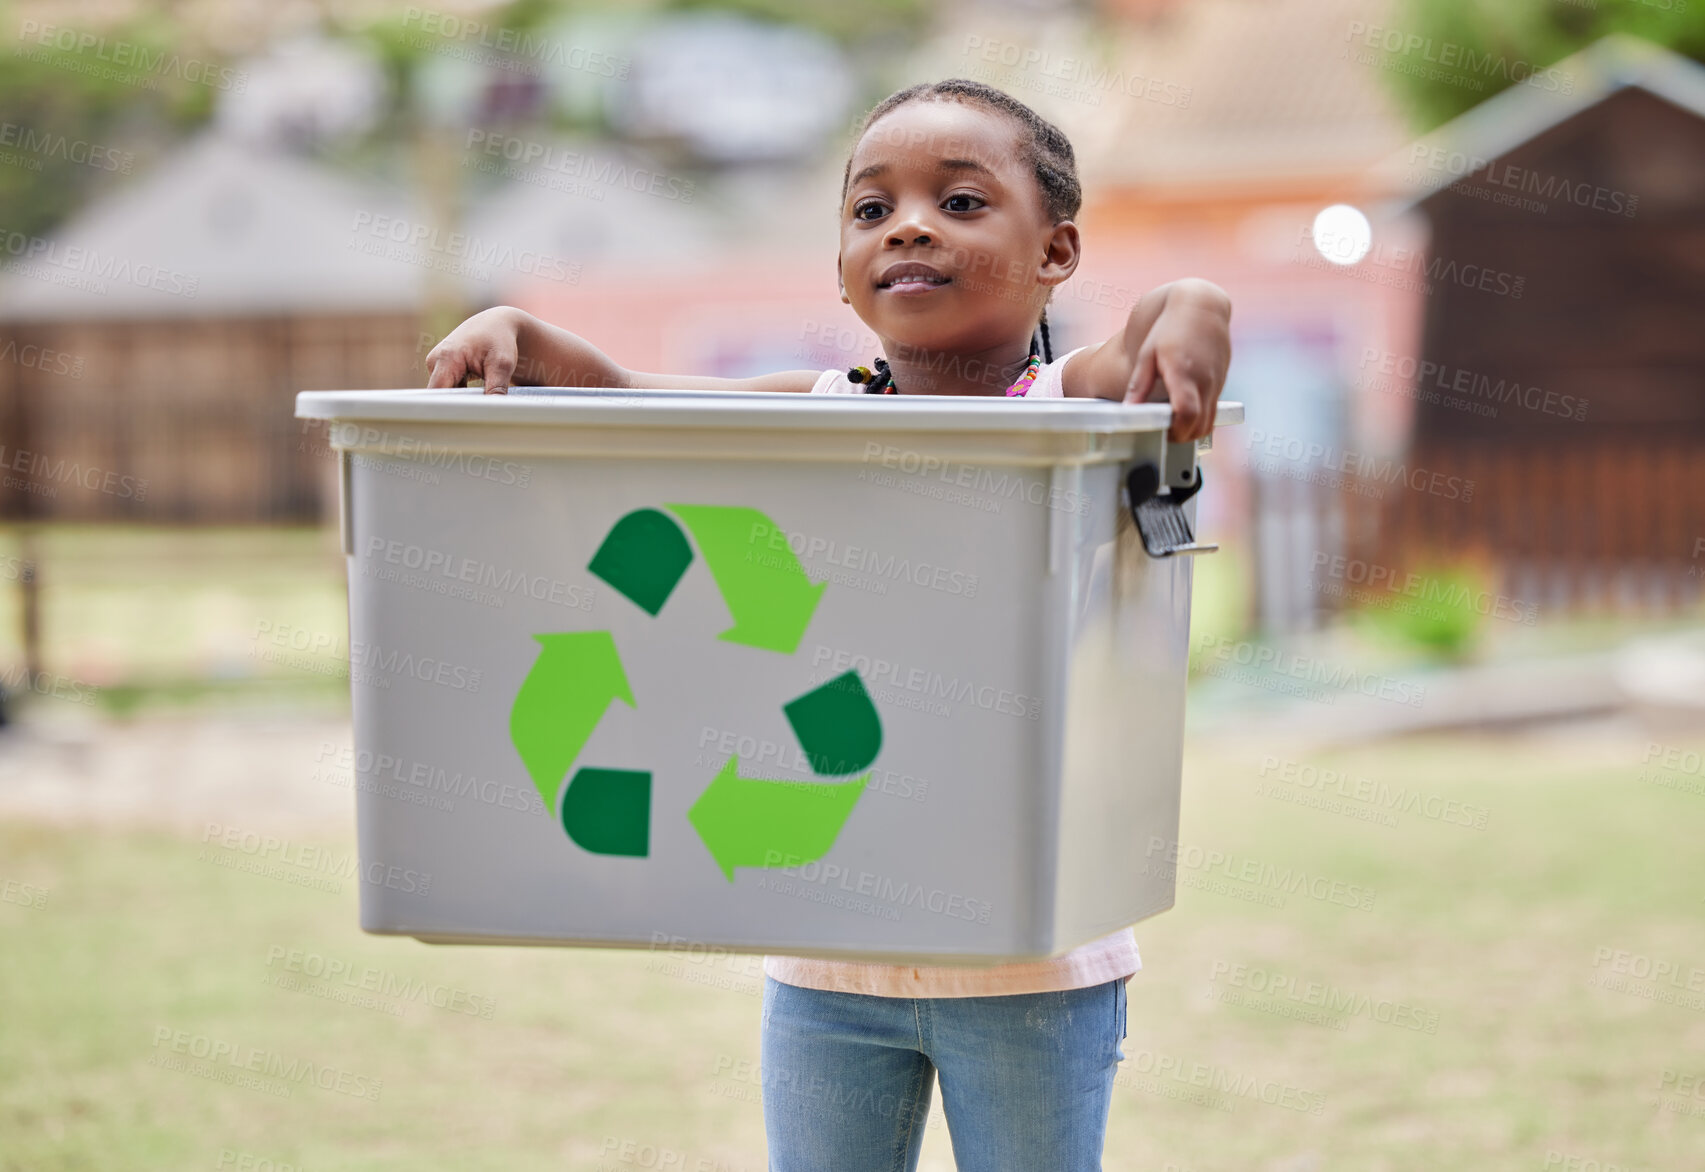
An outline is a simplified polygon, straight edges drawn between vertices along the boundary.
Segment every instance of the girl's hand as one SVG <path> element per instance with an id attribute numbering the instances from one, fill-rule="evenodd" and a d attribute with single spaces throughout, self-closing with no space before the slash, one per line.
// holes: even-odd
<path id="1" fill-rule="evenodd" d="M 520 357 L 521 311 L 508 307 L 495 307 L 468 318 L 430 351 L 426 358 L 429 373 L 428 388 L 453 388 L 465 386 L 469 377 L 483 378 L 485 394 L 505 394 L 511 384 Z"/>
<path id="2" fill-rule="evenodd" d="M 1173 406 L 1169 438 L 1176 442 L 1199 439 L 1211 434 L 1230 359 L 1230 298 L 1217 286 L 1204 280 L 1186 279 L 1165 286 L 1163 308 L 1139 339 L 1127 334 L 1127 352 L 1134 346 L 1131 373 L 1123 401 L 1136 404 L 1163 397 Z M 1135 313 L 1131 324 L 1134 329 L 1140 324 Z"/>

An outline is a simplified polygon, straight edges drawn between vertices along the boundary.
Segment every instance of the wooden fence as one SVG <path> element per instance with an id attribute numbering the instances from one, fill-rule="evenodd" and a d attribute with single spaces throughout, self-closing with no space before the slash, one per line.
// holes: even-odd
<path id="1" fill-rule="evenodd" d="M 1290 468 L 1288 476 L 1254 474 L 1252 530 L 1260 577 L 1258 612 L 1263 626 L 1276 632 L 1314 628 L 1340 612 L 1390 593 L 1392 581 L 1428 580 L 1456 562 L 1478 562 L 1507 604 L 1535 608 L 1542 617 L 1589 612 L 1657 616 L 1693 611 L 1705 596 L 1705 447 L 1695 441 L 1650 441 L 1533 445 L 1468 445 L 1418 450 L 1403 459 L 1409 481 Z"/>
<path id="2" fill-rule="evenodd" d="M 412 314 L 0 326 L 0 516 L 46 520 L 229 523 L 312 521 L 328 515 L 336 487 L 324 428 L 294 419 L 294 394 L 312 388 L 420 386 L 427 338 Z M 1478 559 L 1490 569 L 1498 592 L 1549 614 L 1597 610 L 1665 614 L 1696 607 L 1705 588 L 1705 444 L 1686 436 L 1639 442 L 1591 436 L 1566 442 L 1457 441 L 1423 445 L 1403 460 L 1409 481 L 1290 467 L 1283 477 L 1252 470 L 1252 537 L 1260 569 L 1258 616 L 1272 631 L 1311 628 L 1366 596 L 1351 574 L 1422 575 L 1460 559 Z"/>
<path id="3" fill-rule="evenodd" d="M 321 429 L 294 419 L 294 395 L 304 389 L 407 387 L 424 384 L 424 338 L 413 314 L 0 325 L 0 516 L 46 520 L 241 523 L 315 520 L 323 514 L 328 489 L 336 484 Z"/>

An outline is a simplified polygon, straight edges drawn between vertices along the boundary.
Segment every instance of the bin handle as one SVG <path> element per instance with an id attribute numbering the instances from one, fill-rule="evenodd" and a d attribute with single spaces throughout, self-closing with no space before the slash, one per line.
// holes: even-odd
<path id="1" fill-rule="evenodd" d="M 1204 543 L 1196 541 L 1188 520 L 1182 506 L 1201 489 L 1204 477 L 1200 467 L 1191 466 L 1183 470 L 1179 478 L 1189 483 L 1172 486 L 1166 495 L 1159 495 L 1161 472 L 1156 463 L 1145 461 L 1133 466 L 1125 479 L 1132 517 L 1149 555 L 1157 558 L 1213 552 L 1219 548 L 1218 543 Z"/>

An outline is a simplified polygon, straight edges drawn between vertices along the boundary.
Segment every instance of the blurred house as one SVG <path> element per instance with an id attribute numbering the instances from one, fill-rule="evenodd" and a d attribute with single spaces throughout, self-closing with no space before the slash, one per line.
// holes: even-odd
<path id="1" fill-rule="evenodd" d="M 1203 494 L 1201 527 L 1220 536 L 1247 523 L 1258 557 L 1253 611 L 1269 628 L 1307 627 L 1338 606 L 1310 580 L 1317 559 L 1345 551 L 1347 504 L 1284 465 L 1253 458 L 1247 438 L 1396 455 L 1406 441 L 1405 405 L 1357 395 L 1358 366 L 1367 350 L 1415 352 L 1421 294 L 1395 283 L 1351 279 L 1321 256 L 1310 234 L 1315 215 L 1330 204 L 1373 199 L 1370 168 L 1411 140 L 1381 73 L 1346 52 L 1357 30 L 1385 18 L 1387 0 L 1282 0 L 1260 5 L 1224 0 L 1185 4 L 1127 0 L 1087 9 L 1061 5 L 1045 15 L 992 4 L 942 10 L 935 33 L 891 73 L 894 85 L 963 76 L 1006 90 L 1060 126 L 1073 143 L 1085 192 L 1082 263 L 1071 281 L 1056 290 L 1048 311 L 1057 353 L 1112 336 L 1143 292 L 1181 276 L 1207 276 L 1233 294 L 1235 359 L 1226 396 L 1247 402 L 1249 426 L 1225 438 L 1210 465 L 1215 491 Z M 713 249 L 684 263 L 590 265 L 579 287 L 521 285 L 515 295 L 526 309 L 590 337 L 632 368 L 730 375 L 869 363 L 880 343 L 839 298 L 834 281 L 842 171 L 851 135 L 806 175 L 760 176 L 718 184 L 718 203 L 727 210 Z M 1382 224 L 1382 244 L 1420 244 L 1415 225 Z"/>
<path id="2" fill-rule="evenodd" d="M 1317 567 L 1343 555 L 1358 499 L 1331 468 L 1350 452 L 1394 458 L 1406 442 L 1403 407 L 1360 394 L 1360 364 L 1367 351 L 1413 353 L 1420 307 L 1416 288 L 1327 260 L 1315 242 L 1312 226 L 1321 210 L 1340 203 L 1368 207 L 1378 193 L 1367 172 L 1411 138 L 1386 76 L 1350 52 L 1360 29 L 1390 23 L 1395 7 L 1384 0 L 1280 0 L 1259 6 L 1223 0 L 1173 5 L 1135 1 L 1122 5 L 1141 19 L 1122 24 L 1106 52 L 1123 71 L 1118 80 L 1078 94 L 1095 114 L 1075 136 L 1085 177 L 1085 270 L 1141 289 L 1184 276 L 1206 276 L 1233 296 L 1233 361 L 1224 397 L 1245 402 L 1247 425 L 1224 436 L 1208 466 L 1217 488 L 1202 495 L 1203 532 L 1242 528 L 1255 557 L 1250 593 L 1251 621 L 1274 633 L 1313 627 L 1343 603 L 1321 587 Z M 1386 249 L 1416 246 L 1414 225 L 1398 222 L 1375 226 L 1376 237 Z"/>
<path id="3" fill-rule="evenodd" d="M 1615 40 L 1557 65 L 1573 88 L 1518 85 L 1417 141 L 1392 95 L 1393 56 L 1366 50 L 1369 36 L 1396 22 L 1393 0 L 1106 0 L 1037 13 L 997 4 L 943 7 L 934 33 L 891 67 L 890 84 L 968 76 L 1009 91 L 1061 126 L 1075 145 L 1085 192 L 1082 265 L 1049 306 L 1057 352 L 1110 337 L 1145 290 L 1185 275 L 1209 277 L 1233 294 L 1234 360 L 1225 396 L 1246 402 L 1249 424 L 1220 438 L 1199 527 L 1222 540 L 1244 525 L 1255 557 L 1250 618 L 1272 632 L 1314 627 L 1356 599 L 1320 572 L 1342 560 L 1401 576 L 1465 555 L 1488 558 L 1505 592 L 1552 608 L 1617 601 L 1682 606 L 1705 578 L 1675 571 L 1698 553 L 1702 422 L 1697 223 L 1705 207 L 1699 66 Z M 767 158 L 752 134 L 789 95 L 768 82 L 708 97 L 741 61 L 684 74 L 668 68 L 680 46 L 665 37 L 633 48 L 635 85 L 610 95 L 619 122 L 673 164 L 613 143 L 534 142 L 463 109 L 467 201 L 453 242 L 405 195 L 341 176 L 286 152 L 204 137 L 130 190 L 74 219 L 36 258 L 9 252 L 0 279 L 0 426 L 9 447 L 146 479 L 146 499 L 11 475 L 0 500 L 42 516 L 252 519 L 314 516 L 332 491 L 322 442 L 290 417 L 292 393 L 306 387 L 419 385 L 424 305 L 515 303 L 592 340 L 632 369 L 731 375 L 870 362 L 880 344 L 838 297 L 834 277 L 845 134 L 805 163 L 798 154 L 827 121 L 824 100 L 795 112 L 789 159 Z M 1320 212 L 1341 203 L 1363 208 L 1371 222 L 1354 255 L 1329 255 L 1314 229 Z M 698 164 L 724 166 L 707 186 Z"/>
<path id="4" fill-rule="evenodd" d="M 1394 497 L 1355 539 L 1368 557 L 1388 561 L 1424 552 L 1479 550 L 1502 571 L 1506 592 L 1546 607 L 1625 604 L 1661 609 L 1691 605 L 1701 594 L 1699 543 L 1705 532 L 1705 148 L 1705 66 L 1644 42 L 1611 37 L 1555 67 L 1572 82 L 1566 95 L 1527 85 L 1514 86 L 1416 143 L 1383 172 L 1405 188 L 1428 225 L 1431 295 L 1426 298 L 1418 362 L 1388 377 L 1415 404 L 1411 463 L 1477 483 L 1475 507 L 1419 493 Z M 1441 271 L 1452 263 L 1479 267 L 1473 282 Z"/>
<path id="5" fill-rule="evenodd" d="M 211 522 L 300 520 L 318 518 L 331 472 L 322 437 L 306 435 L 293 417 L 295 391 L 310 387 L 419 385 L 423 270 L 385 257 L 363 225 L 411 219 L 407 203 L 389 191 L 349 180 L 296 157 L 212 132 L 188 144 L 118 195 L 84 210 L 51 238 L 11 248 L 0 276 L 0 424 L 7 472 L 0 494 L 7 515 L 60 520 L 136 519 Z"/>
<path id="6" fill-rule="evenodd" d="M 1143 284 L 1195 272 L 1225 285 L 1234 297 L 1234 363 L 1225 396 L 1247 402 L 1249 424 L 1209 468 L 1242 476 L 1256 565 L 1252 618 L 1270 632 L 1307 628 L 1374 594 L 1355 580 L 1433 575 L 1458 559 L 1481 563 L 1504 595 L 1546 612 L 1601 606 L 1666 611 L 1693 605 L 1700 596 L 1699 543 L 1705 528 L 1705 356 L 1696 323 L 1705 312 L 1699 243 L 1705 211 L 1705 70 L 1685 58 L 1627 38 L 1611 38 L 1503 92 L 1430 136 L 1411 138 L 1380 74 L 1404 62 L 1361 50 L 1369 30 L 1391 24 L 1382 5 L 1288 1 L 1256 7 L 1210 1 L 1129 26 L 1118 59 L 1149 82 L 1118 120 L 1085 127 L 1086 183 L 1092 197 L 1081 218 L 1089 249 L 1114 246 Z M 1334 264 L 1310 236 L 1313 216 L 1332 204 L 1359 205 L 1373 220 L 1365 257 Z"/>
<path id="7" fill-rule="evenodd" d="M 0 485 L 0 514 L 14 517 L 235 522 L 315 519 L 333 504 L 335 480 L 323 428 L 293 419 L 294 393 L 307 388 L 421 386 L 425 353 L 449 319 L 507 299 L 514 286 L 586 291 L 599 307 L 621 304 L 605 286 L 583 284 L 588 267 L 631 282 L 647 271 L 697 272 L 696 292 L 718 286 L 716 267 L 741 230 L 707 207 L 691 171 L 695 154 L 727 163 L 777 160 L 775 136 L 763 132 L 780 118 L 791 128 L 790 153 L 842 119 L 851 73 L 823 36 L 766 22 L 708 16 L 661 21 L 638 29 L 632 82 L 607 96 L 630 134 L 686 161 L 665 170 L 650 153 L 612 142 L 571 141 L 542 129 L 546 74 L 449 51 L 427 54 L 415 83 L 416 115 L 431 127 L 413 161 L 431 176 L 422 190 L 407 193 L 336 170 L 300 149 L 373 125 L 384 99 L 376 64 L 348 46 L 307 37 L 280 42 L 248 63 L 253 85 L 221 97 L 216 125 L 118 194 L 84 210 L 47 240 L 8 240 L 0 264 L 0 440 L 9 474 Z M 689 362 L 720 370 L 741 359 L 716 349 L 728 335 L 709 321 L 682 336 L 711 339 L 712 355 L 691 347 Z M 646 289 L 621 319 L 678 329 Z M 717 35 L 716 62 L 680 68 L 693 35 Z M 553 43 L 577 45 L 584 30 L 562 28 Z M 571 89 L 588 78 L 550 74 L 550 84 Z M 556 319 L 604 339 L 572 312 Z M 738 193 L 748 178 L 733 172 L 724 190 Z"/>

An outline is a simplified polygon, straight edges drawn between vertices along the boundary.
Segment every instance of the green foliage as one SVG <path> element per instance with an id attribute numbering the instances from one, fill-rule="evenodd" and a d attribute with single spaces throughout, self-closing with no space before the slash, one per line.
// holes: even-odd
<path id="1" fill-rule="evenodd" d="M 855 3 L 844 0 L 670 0 L 667 7 L 680 11 L 717 11 L 737 14 L 760 20 L 797 24 L 812 28 L 844 44 L 901 34 L 914 34 L 921 31 L 931 17 L 933 6 L 926 0 L 859 0 Z"/>
<path id="2" fill-rule="evenodd" d="M 1357 625 L 1376 638 L 1447 660 L 1465 660 L 1479 642 L 1486 618 L 1485 610 L 1496 596 L 1496 585 L 1486 570 L 1471 561 L 1422 567 L 1414 576 L 1415 592 L 1380 595 L 1377 605 L 1366 605 L 1357 612 Z"/>
<path id="3" fill-rule="evenodd" d="M 345 26 L 341 31 L 353 34 L 365 42 L 396 83 L 393 93 L 406 94 L 409 74 L 437 48 L 455 44 L 422 29 L 418 16 L 410 17 L 408 9 L 399 6 L 371 20 Z M 560 0 L 513 0 L 510 4 L 493 11 L 459 17 L 464 23 L 475 22 L 488 26 L 494 35 L 497 31 L 531 32 L 543 28 L 585 6 L 565 3 Z"/>
<path id="4" fill-rule="evenodd" d="M 217 55 L 187 45 L 168 17 L 154 13 L 114 26 L 58 24 L 101 39 L 95 44 L 62 48 L 56 43 L 41 44 L 36 37 L 17 35 L 10 51 L 0 55 L 0 107 L 10 140 L 0 146 L 0 201 L 7 230 L 33 235 L 45 234 L 111 180 L 137 168 L 152 146 L 175 139 L 210 118 L 218 90 L 189 76 L 204 66 L 221 67 Z M 23 27 L 8 5 L 0 5 L 0 24 L 17 31 Z M 139 60 L 168 63 L 152 68 L 134 64 Z M 194 67 L 172 68 L 173 59 Z"/>
<path id="5" fill-rule="evenodd" d="M 1359 39 L 1352 44 L 1381 55 L 1387 77 L 1418 131 L 1425 132 L 1462 113 L 1536 70 L 1542 70 L 1613 32 L 1631 34 L 1705 62 L 1705 4 L 1697 0 L 1587 0 L 1579 5 L 1562 0 L 1403 0 L 1389 32 L 1418 36 L 1430 46 L 1371 50 Z"/>

